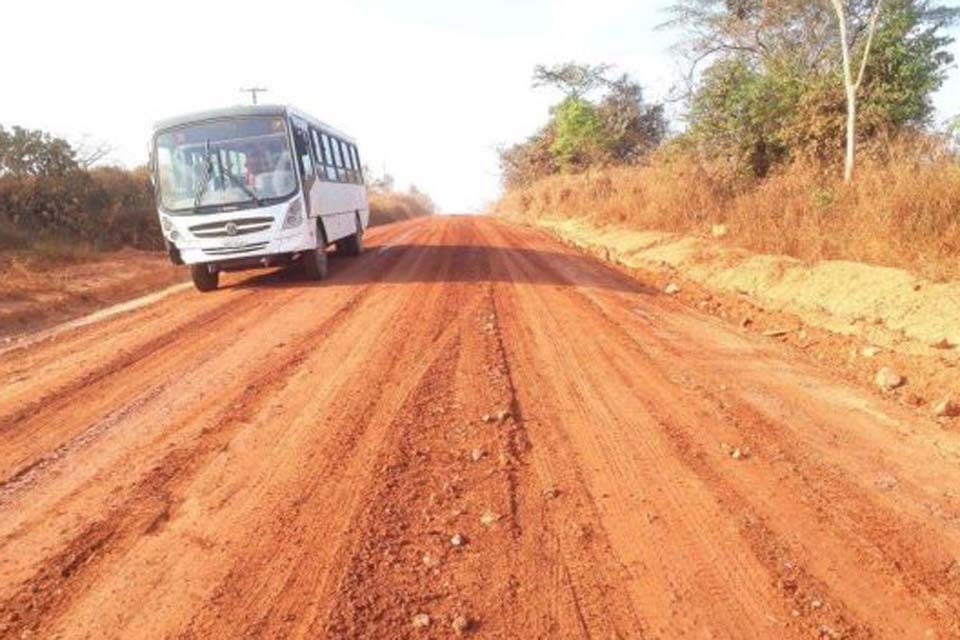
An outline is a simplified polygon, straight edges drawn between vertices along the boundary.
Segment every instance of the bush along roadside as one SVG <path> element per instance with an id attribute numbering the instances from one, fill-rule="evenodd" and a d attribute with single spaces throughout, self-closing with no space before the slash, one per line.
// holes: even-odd
<path id="1" fill-rule="evenodd" d="M 144 249 L 162 249 L 162 238 L 158 226 L 149 174 L 146 168 L 130 170 L 114 167 L 88 167 L 68 142 L 43 132 L 14 127 L 9 131 L 0 126 L 0 249 L 29 249 L 38 243 L 83 243 L 95 250 L 110 249 L 126 246 Z"/>

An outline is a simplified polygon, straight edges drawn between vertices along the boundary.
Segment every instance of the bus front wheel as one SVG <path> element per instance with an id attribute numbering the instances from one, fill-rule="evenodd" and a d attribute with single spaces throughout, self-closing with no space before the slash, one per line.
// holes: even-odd
<path id="1" fill-rule="evenodd" d="M 209 292 L 218 289 L 219 271 L 212 270 L 205 264 L 195 264 L 190 266 L 191 277 L 196 289 L 202 292 Z"/>
<path id="2" fill-rule="evenodd" d="M 314 249 L 303 252 L 301 258 L 304 272 L 308 279 L 313 280 L 321 280 L 326 278 L 328 271 L 327 254 L 323 245 Z"/>

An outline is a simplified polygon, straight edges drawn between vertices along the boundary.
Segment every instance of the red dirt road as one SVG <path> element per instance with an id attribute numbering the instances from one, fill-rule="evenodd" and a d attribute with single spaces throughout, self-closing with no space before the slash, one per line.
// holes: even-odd
<path id="1" fill-rule="evenodd" d="M 317 286 L 290 274 L 241 274 L 214 295 L 179 292 L 145 307 L 0 355 L 0 636 L 46 638 L 445 638 L 953 638 L 960 637 L 960 438 L 802 361 L 781 344 L 739 332 L 534 231 L 482 218 L 433 218 L 372 230 L 363 257 L 332 261 L 331 279 Z"/>

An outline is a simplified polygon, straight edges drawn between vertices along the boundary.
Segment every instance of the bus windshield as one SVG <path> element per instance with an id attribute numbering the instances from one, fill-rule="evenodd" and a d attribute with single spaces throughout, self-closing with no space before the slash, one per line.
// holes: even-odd
<path id="1" fill-rule="evenodd" d="M 198 212 L 201 208 L 247 204 L 260 204 L 265 200 L 283 199 L 293 194 L 297 187 L 284 118 L 274 116 L 251 116 L 199 123 L 160 132 L 156 139 L 156 161 L 161 204 L 168 212 Z"/>

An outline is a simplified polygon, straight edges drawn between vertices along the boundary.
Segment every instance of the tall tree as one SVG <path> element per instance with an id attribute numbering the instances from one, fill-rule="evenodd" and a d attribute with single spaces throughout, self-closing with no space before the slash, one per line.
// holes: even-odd
<path id="1" fill-rule="evenodd" d="M 560 167 L 568 171 L 576 171 L 605 162 L 612 142 L 611 137 L 597 111 L 596 107 L 591 102 L 579 97 L 569 96 L 552 109 L 555 138 L 550 148 Z"/>
<path id="2" fill-rule="evenodd" d="M 534 68 L 533 86 L 558 89 L 566 97 L 551 109 L 548 123 L 527 140 L 499 150 L 504 183 L 511 188 L 561 171 L 576 172 L 598 165 L 635 163 L 660 144 L 667 132 L 667 122 L 662 104 L 646 102 L 641 85 L 626 74 L 612 77 L 610 65 L 602 64 L 595 65 L 568 62 L 551 66 L 539 65 Z"/>
<path id="3" fill-rule="evenodd" d="M 883 138 L 883 134 L 927 127 L 934 112 L 932 98 L 953 62 L 952 38 L 946 30 L 960 15 L 960 9 L 941 6 L 936 0 L 881 0 L 831 0 L 677 0 L 667 26 L 683 30 L 680 48 L 690 64 L 691 78 L 689 130 L 700 148 L 716 156 L 739 157 L 748 165 L 764 171 L 770 163 L 810 154 L 822 159 L 848 157 L 842 151 L 852 139 L 854 155 L 859 144 Z M 840 32 L 838 3 L 842 9 L 844 32 Z"/>
<path id="4" fill-rule="evenodd" d="M 26 176 L 61 176 L 78 168 L 75 152 L 67 141 L 38 130 L 29 130 L 15 125 L 9 132 L 0 125 L 0 176 L 8 175 L 17 177 Z"/>
<path id="5" fill-rule="evenodd" d="M 667 133 L 667 120 L 663 105 L 658 103 L 648 103 L 644 98 L 642 86 L 625 73 L 608 82 L 607 92 L 599 102 L 597 112 L 604 125 L 610 140 L 608 148 L 615 163 L 634 163 L 661 144 Z"/>
<path id="6" fill-rule="evenodd" d="M 883 0 L 875 0 L 867 28 L 866 43 L 860 56 L 859 69 L 855 77 L 853 69 L 855 52 L 851 51 L 851 41 L 848 20 L 849 11 L 842 0 L 831 0 L 836 14 L 840 37 L 840 46 L 842 54 L 842 66 L 847 105 L 846 134 L 846 151 L 844 167 L 844 179 L 848 184 L 852 181 L 855 164 L 857 112 L 857 95 L 862 84 L 869 60 Z"/>

